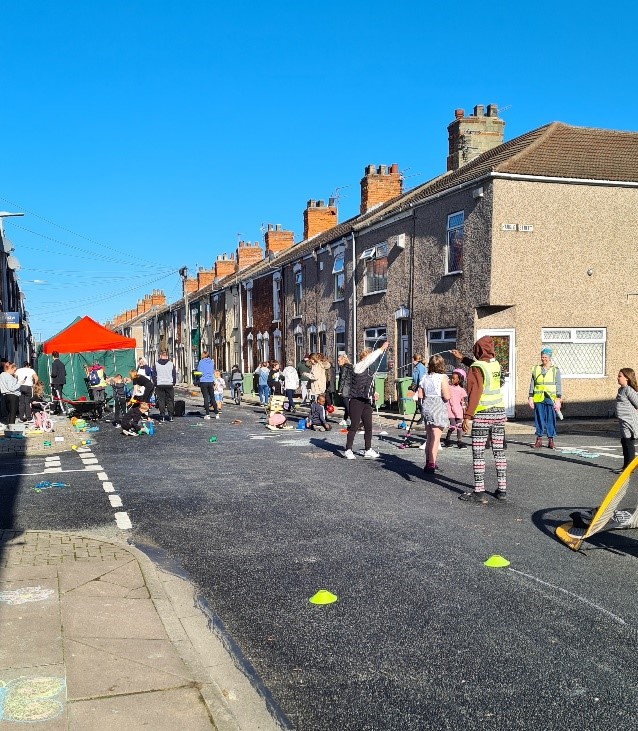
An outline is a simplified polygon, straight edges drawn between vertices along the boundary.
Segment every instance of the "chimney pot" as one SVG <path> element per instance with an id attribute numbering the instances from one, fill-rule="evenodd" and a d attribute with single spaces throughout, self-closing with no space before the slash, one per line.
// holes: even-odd
<path id="1" fill-rule="evenodd" d="M 380 165 L 378 169 L 378 174 L 381 175 L 385 175 L 386 173 L 386 166 L 384 165 Z"/>
<path id="2" fill-rule="evenodd" d="M 274 230 L 273 229 L 273 225 L 269 223 L 267 226 L 267 230 L 270 231 Z"/>
<path id="3" fill-rule="evenodd" d="M 328 205 L 330 207 L 334 207 L 335 205 L 335 198 L 329 198 Z"/>
<path id="4" fill-rule="evenodd" d="M 487 116 L 490 117 L 497 117 L 498 115 L 498 108 L 496 104 L 488 104 L 487 109 Z"/>
<path id="5" fill-rule="evenodd" d="M 376 167 L 373 165 L 367 165 L 365 169 L 364 174 L 367 175 L 375 174 L 376 172 Z"/>
<path id="6" fill-rule="evenodd" d="M 275 230 L 277 231 L 281 231 L 282 229 L 281 224 L 276 224 Z"/>
<path id="7" fill-rule="evenodd" d="M 482 105 L 475 105 L 474 110 L 474 116 L 476 117 L 480 117 L 484 116 L 484 106 Z"/>
<path id="8" fill-rule="evenodd" d="M 323 200 L 319 200 L 316 202 L 316 206 L 319 207 L 324 207 L 324 202 Z"/>
<path id="9" fill-rule="evenodd" d="M 464 110 L 459 108 L 460 109 L 455 109 L 455 113 L 454 111 L 455 117 L 457 119 L 462 119 L 464 116 Z"/>
<path id="10" fill-rule="evenodd" d="M 393 174 L 398 174 L 398 164 L 395 163 L 390 166 L 390 173 Z"/>

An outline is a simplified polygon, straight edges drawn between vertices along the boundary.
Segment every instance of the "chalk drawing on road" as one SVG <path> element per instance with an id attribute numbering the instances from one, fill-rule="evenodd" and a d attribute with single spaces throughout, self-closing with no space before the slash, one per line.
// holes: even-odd
<path id="1" fill-rule="evenodd" d="M 311 446 L 311 442 L 307 439 L 285 439 L 279 441 L 280 445 L 288 446 L 301 447 L 306 447 Z"/>
<path id="2" fill-rule="evenodd" d="M 62 700 L 55 699 L 65 690 L 66 684 L 64 678 L 54 677 L 37 677 L 31 678 L 22 677 L 6 682 L 0 680 L 0 721 L 28 722 L 45 721 L 53 719 L 61 714 L 64 706 Z"/>
<path id="3" fill-rule="evenodd" d="M 12 605 L 19 605 L 32 602 L 43 601 L 51 597 L 56 592 L 52 589 L 44 589 L 38 585 L 33 587 L 23 587 L 13 590 L 0 591 L 0 602 Z"/>

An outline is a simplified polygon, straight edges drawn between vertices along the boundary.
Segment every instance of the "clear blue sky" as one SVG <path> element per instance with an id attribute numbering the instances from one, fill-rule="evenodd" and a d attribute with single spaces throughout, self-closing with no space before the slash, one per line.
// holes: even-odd
<path id="1" fill-rule="evenodd" d="M 308 198 L 327 198 L 340 187 L 340 221 L 358 212 L 360 179 L 365 165 L 398 163 L 410 188 L 445 170 L 447 131 L 454 109 L 495 102 L 503 111 L 506 140 L 554 120 L 576 125 L 637 130 L 635 36 L 638 15 L 635 4 L 589 6 L 582 3 L 431 3 L 360 1 L 338 3 L 256 2 L 222 4 L 208 1 L 114 0 L 107 2 L 26 0 L 3 5 L 1 49 L 1 142 L 0 210 L 29 211 L 23 219 L 6 219 L 5 232 L 15 245 L 33 330 L 46 338 L 82 314 L 103 321 L 132 306 L 152 288 L 162 288 L 171 302 L 180 296 L 179 267 L 211 266 L 217 254 L 235 250 L 238 239 L 259 241 L 261 224 L 280 223 L 301 238 L 303 209 Z"/>

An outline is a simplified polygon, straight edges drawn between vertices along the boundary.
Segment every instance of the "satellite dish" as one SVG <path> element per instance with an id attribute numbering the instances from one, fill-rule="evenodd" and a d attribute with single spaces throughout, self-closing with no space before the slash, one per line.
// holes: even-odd
<path id="1" fill-rule="evenodd" d="M 15 256 L 11 255 L 10 254 L 7 258 L 7 266 L 11 269 L 16 271 L 20 269 L 20 264 L 18 260 Z"/>
<path id="2" fill-rule="evenodd" d="M 8 254 L 10 254 L 14 249 L 12 242 L 8 239 L 4 237 L 3 244 L 4 252 Z"/>

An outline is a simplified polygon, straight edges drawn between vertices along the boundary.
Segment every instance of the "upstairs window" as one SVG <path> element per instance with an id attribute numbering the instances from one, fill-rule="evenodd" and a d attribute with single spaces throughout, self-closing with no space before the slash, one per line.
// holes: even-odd
<path id="1" fill-rule="evenodd" d="M 294 317 L 300 317 L 302 313 L 302 309 L 301 307 L 303 295 L 303 275 L 300 267 L 294 274 L 295 279 L 293 296 L 294 304 Z"/>
<path id="2" fill-rule="evenodd" d="M 448 215 L 447 224 L 446 261 L 446 274 L 458 273 L 462 272 L 463 264 L 464 222 L 464 211 Z"/>
<path id="3" fill-rule="evenodd" d="M 334 288 L 334 300 L 337 301 L 345 299 L 345 254 L 340 254 L 335 257 L 333 266 Z"/>
<path id="4" fill-rule="evenodd" d="M 387 291 L 388 275 L 388 250 L 387 243 L 382 243 L 374 247 L 371 247 L 363 252 L 361 258 L 365 263 L 364 292 L 370 294 Z"/>
<path id="5" fill-rule="evenodd" d="M 273 278 L 273 322 L 279 322 L 281 317 L 280 310 L 280 297 L 281 277 L 278 273 Z"/>
<path id="6" fill-rule="evenodd" d="M 253 297 L 252 286 L 246 288 L 246 326 L 249 327 L 253 325 Z"/>

